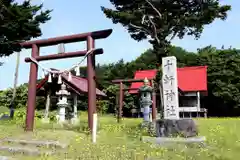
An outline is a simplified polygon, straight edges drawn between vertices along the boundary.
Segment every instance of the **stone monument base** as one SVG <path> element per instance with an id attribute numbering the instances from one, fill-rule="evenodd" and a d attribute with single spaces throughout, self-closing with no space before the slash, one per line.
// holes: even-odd
<path id="1" fill-rule="evenodd" d="M 142 136 L 142 141 L 146 143 L 146 142 L 156 144 L 165 146 L 172 145 L 181 144 L 185 145 L 190 144 L 194 144 L 201 145 L 203 148 L 205 145 L 206 138 L 204 137 L 198 137 L 182 138 L 176 138 L 160 137 L 156 137 L 144 136 L 143 138 Z"/>
<path id="2" fill-rule="evenodd" d="M 198 134 L 198 132 L 196 124 L 193 119 L 158 119 L 160 120 L 156 120 L 155 128 L 156 130 L 156 136 L 159 137 L 182 137 L 186 138 L 191 137 L 196 137 Z"/>

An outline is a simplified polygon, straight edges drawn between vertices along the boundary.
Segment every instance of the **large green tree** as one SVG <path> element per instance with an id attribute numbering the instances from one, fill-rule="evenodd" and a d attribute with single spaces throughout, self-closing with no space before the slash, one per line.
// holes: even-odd
<path id="1" fill-rule="evenodd" d="M 227 11 L 231 10 L 231 6 L 227 5 L 221 5 L 218 0 L 109 0 L 114 5 L 115 9 L 101 7 L 107 18 L 111 19 L 115 24 L 119 23 L 123 25 L 128 31 L 133 39 L 139 41 L 145 39 L 150 38 L 150 42 L 153 46 L 158 58 L 159 62 L 161 62 L 161 57 L 169 53 L 169 45 L 171 41 L 174 37 L 182 38 L 186 35 L 192 35 L 199 38 L 204 29 L 204 25 L 207 25 L 211 23 L 216 19 L 226 20 L 227 15 Z"/>
<path id="2" fill-rule="evenodd" d="M 226 116 L 226 114 L 231 115 L 238 115 L 239 117 L 240 112 L 239 108 L 240 100 L 240 64 L 239 66 L 240 60 L 240 51 L 235 49 L 223 49 L 219 50 L 213 47 L 208 46 L 198 51 L 199 56 L 196 62 L 200 65 L 208 65 L 208 90 L 209 94 L 208 95 L 207 106 L 212 113 L 210 114 L 215 114 L 217 109 L 222 115 Z"/>
<path id="3" fill-rule="evenodd" d="M 22 49 L 19 43 L 25 41 L 29 40 L 33 38 L 41 36 L 42 33 L 40 28 L 40 24 L 44 23 L 49 20 L 50 20 L 50 15 L 51 10 L 42 11 L 42 4 L 40 5 L 31 5 L 30 0 L 26 0 L 20 4 L 16 1 L 12 0 L 0 0 L 0 57 L 4 56 L 8 56 L 12 54 L 14 52 L 18 52 Z"/>

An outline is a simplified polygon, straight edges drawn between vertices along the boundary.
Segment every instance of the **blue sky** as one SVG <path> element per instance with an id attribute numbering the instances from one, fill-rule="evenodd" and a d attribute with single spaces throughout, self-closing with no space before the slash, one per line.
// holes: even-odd
<path id="1" fill-rule="evenodd" d="M 49 22 L 41 26 L 43 35 L 39 38 L 46 38 L 79 33 L 112 28 L 113 32 L 111 36 L 106 39 L 97 41 L 95 47 L 104 49 L 104 54 L 96 57 L 97 63 L 105 63 L 116 62 L 122 58 L 127 61 L 133 60 L 146 50 L 151 47 L 147 41 L 137 42 L 131 39 L 126 30 L 120 25 L 112 24 L 111 20 L 107 19 L 100 9 L 100 6 L 113 7 L 108 0 L 70 0 L 58 0 L 32 0 L 32 3 L 44 3 L 44 8 L 53 9 L 52 18 Z M 173 40 L 172 44 L 180 46 L 190 51 L 196 51 L 196 49 L 208 45 L 212 45 L 220 48 L 223 44 L 226 47 L 231 46 L 236 48 L 240 48 L 240 44 L 239 40 L 240 34 L 239 30 L 240 24 L 240 1 L 234 0 L 228 0 L 227 3 L 232 5 L 232 10 L 229 14 L 227 21 L 221 21 L 217 20 L 213 24 L 206 26 L 204 32 L 199 40 L 195 40 L 191 37 L 186 37 L 181 40 L 177 39 Z M 12 87 L 16 61 L 16 55 L 13 54 L 9 57 L 0 59 L 0 60 L 6 63 L 0 68 L 0 89 Z M 30 64 L 24 62 L 25 57 L 29 57 L 31 50 L 23 50 L 21 53 L 21 58 L 18 85 L 27 82 L 29 77 L 29 72 Z M 82 59 L 80 58 L 62 60 L 46 61 L 42 62 L 45 67 L 63 69 L 71 67 L 71 66 Z M 72 44 L 66 45 L 66 51 L 73 51 L 85 49 L 85 43 L 76 43 Z M 42 48 L 40 54 L 44 55 L 57 52 L 57 46 Z M 83 63 L 84 66 L 87 63 Z M 40 71 L 38 75 L 41 75 Z M 226 3 L 226 1 L 222 2 Z"/>

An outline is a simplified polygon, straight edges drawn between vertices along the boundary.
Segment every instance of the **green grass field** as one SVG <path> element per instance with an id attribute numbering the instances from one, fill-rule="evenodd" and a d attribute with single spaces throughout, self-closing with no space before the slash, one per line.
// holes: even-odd
<path id="1" fill-rule="evenodd" d="M 210 160 L 236 160 L 240 158 L 240 119 L 196 119 L 200 131 L 200 135 L 207 137 L 207 145 L 204 149 L 196 146 L 179 146 L 168 148 L 166 148 L 151 144 L 145 144 L 140 141 L 140 139 L 143 134 L 138 127 L 142 119 L 123 119 L 122 123 L 118 125 L 114 117 L 108 116 L 99 116 L 99 127 L 96 144 L 91 144 L 91 138 L 85 130 L 87 125 L 86 116 L 81 116 L 80 126 L 74 127 L 66 127 L 63 129 L 59 126 L 52 124 L 42 125 L 38 119 L 36 122 L 36 130 L 32 133 L 25 133 L 22 127 L 22 123 L 19 119 L 17 123 L 9 122 L 2 122 L 0 125 L 0 138 L 13 137 L 23 139 L 57 140 L 69 144 L 67 151 L 60 151 L 56 155 L 47 157 L 45 156 L 33 157 L 21 155 L 13 155 L 3 152 L 0 155 L 11 155 L 9 156 L 25 160 L 30 159 L 70 159 L 93 160 L 144 160 L 148 159 L 155 160 Z"/>

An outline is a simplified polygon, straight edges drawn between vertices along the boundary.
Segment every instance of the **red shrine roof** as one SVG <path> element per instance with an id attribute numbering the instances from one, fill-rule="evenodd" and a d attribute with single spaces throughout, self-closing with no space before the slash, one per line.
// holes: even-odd
<path id="1" fill-rule="evenodd" d="M 207 66 L 197 66 L 195 67 L 189 67 L 179 68 L 177 69 L 178 77 L 178 84 L 181 89 L 186 92 L 191 91 L 207 91 Z"/>
<path id="2" fill-rule="evenodd" d="M 152 69 L 154 70 L 144 70 L 136 71 L 135 74 L 134 79 L 144 79 L 145 77 L 149 79 L 154 79 L 157 73 L 157 69 Z M 130 88 L 132 89 L 133 88 L 140 88 L 143 84 L 143 82 L 136 82 L 132 83 Z M 129 93 L 136 93 L 139 91 L 135 90 L 130 90 Z M 151 82 L 148 84 L 152 85 Z"/>
<path id="3" fill-rule="evenodd" d="M 178 86 L 183 92 L 202 91 L 207 91 L 207 66 L 196 66 L 192 67 L 189 67 L 177 68 Z M 145 77 L 149 79 L 154 79 L 158 71 L 155 69 L 151 70 L 146 70 L 136 71 L 135 74 L 134 79 L 144 79 Z M 143 82 L 135 82 L 133 83 L 132 83 L 130 88 L 139 88 L 142 84 L 143 86 Z M 136 93 L 139 91 L 135 90 L 130 90 L 129 93 Z"/>
<path id="4" fill-rule="evenodd" d="M 75 76 L 72 75 L 72 80 L 70 81 L 68 81 L 68 76 L 63 75 L 62 77 L 62 81 L 65 82 L 66 85 L 72 89 L 77 93 L 87 93 L 88 91 L 88 83 L 87 79 Z M 42 87 L 43 87 L 46 82 L 47 84 L 48 79 L 48 76 L 46 76 L 43 80 L 38 83 L 36 89 L 38 90 Z M 100 90 L 96 88 L 96 94 L 99 96 L 106 96 L 106 94 L 101 91 Z"/>

